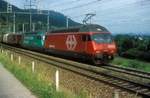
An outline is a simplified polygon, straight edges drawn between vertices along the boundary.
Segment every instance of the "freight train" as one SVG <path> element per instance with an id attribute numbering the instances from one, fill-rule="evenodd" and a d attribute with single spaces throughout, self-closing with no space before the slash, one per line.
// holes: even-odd
<path id="1" fill-rule="evenodd" d="M 117 50 L 116 44 L 115 43 L 110 32 L 105 28 L 102 26 L 94 24 L 90 24 L 88 25 L 83 25 L 76 27 L 64 29 L 52 30 L 48 32 L 37 32 L 18 34 L 5 34 L 3 37 L 3 41 L 4 43 L 18 45 L 24 48 L 52 53 L 52 54 L 56 54 L 58 55 L 72 57 L 80 59 L 89 60 L 93 62 L 95 64 L 99 64 L 103 62 L 107 62 L 112 61 Z"/>

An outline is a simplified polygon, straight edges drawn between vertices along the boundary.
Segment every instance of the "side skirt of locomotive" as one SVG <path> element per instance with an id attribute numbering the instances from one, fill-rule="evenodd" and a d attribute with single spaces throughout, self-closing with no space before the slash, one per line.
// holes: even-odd
<path id="1" fill-rule="evenodd" d="M 77 58 L 78 60 L 78 58 L 83 59 L 81 58 L 85 59 L 84 55 L 76 52 L 64 51 L 53 49 L 45 49 L 46 52 L 49 53 L 60 56 L 73 58 Z"/>
<path id="2" fill-rule="evenodd" d="M 63 51 L 54 49 L 45 49 L 46 52 L 49 53 L 59 56 L 61 56 L 71 59 L 76 59 L 80 61 L 88 61 L 88 63 L 93 63 L 91 64 L 97 65 L 105 63 L 107 63 L 111 60 L 113 60 L 113 56 L 109 56 L 105 54 L 106 55 L 100 55 L 102 56 L 97 55 L 95 56 L 89 55 L 85 53 L 80 53 L 67 51 Z"/>
<path id="3" fill-rule="evenodd" d="M 21 45 L 21 47 L 28 50 L 35 51 L 43 53 L 44 52 L 44 48 L 42 47 L 36 47 L 24 45 Z"/>

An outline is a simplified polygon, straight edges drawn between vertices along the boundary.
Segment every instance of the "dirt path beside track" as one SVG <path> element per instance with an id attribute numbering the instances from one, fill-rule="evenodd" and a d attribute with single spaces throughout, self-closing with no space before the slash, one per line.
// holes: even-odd
<path id="1" fill-rule="evenodd" d="M 10 72 L 5 69 L 1 63 L 0 64 L 0 98 L 36 98 L 25 86 L 24 88 L 24 84 L 23 86 L 20 81 L 15 78 Z"/>

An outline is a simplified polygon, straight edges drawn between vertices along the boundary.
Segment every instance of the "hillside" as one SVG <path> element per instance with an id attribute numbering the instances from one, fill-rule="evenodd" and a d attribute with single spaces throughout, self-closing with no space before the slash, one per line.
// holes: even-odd
<path id="1" fill-rule="evenodd" d="M 56 27 L 54 28 L 65 27 L 66 25 L 66 16 L 65 16 L 62 14 L 58 12 L 53 11 L 49 11 L 50 15 L 49 13 L 49 18 L 50 28 Z M 38 12 L 36 11 L 38 10 L 32 9 L 32 13 L 33 13 L 32 17 L 32 21 L 35 25 L 35 29 L 46 30 L 47 20 L 47 15 L 38 14 L 34 14 Z M 29 28 L 29 15 L 24 15 L 16 14 L 16 29 L 19 31 L 23 30 L 22 29 L 22 24 L 24 23 L 26 27 L 26 32 Z M 12 28 L 13 18 L 12 16 L 14 15 L 10 14 L 1 14 L 0 17 L 0 24 L 3 26 L 7 24 L 12 25 L 8 27 L 10 27 L 11 30 Z M 6 6 L 7 8 L 7 3 L 5 1 L 1 0 L 0 1 L 0 12 L 5 12 L 7 11 Z M 14 13 L 15 12 L 29 12 L 29 10 L 20 9 L 13 5 L 12 8 Z M 74 26 L 79 25 L 79 23 L 72 21 L 74 20 L 69 19 L 69 26 Z M 42 13 L 46 14 L 48 12 L 47 10 L 43 10 Z"/>

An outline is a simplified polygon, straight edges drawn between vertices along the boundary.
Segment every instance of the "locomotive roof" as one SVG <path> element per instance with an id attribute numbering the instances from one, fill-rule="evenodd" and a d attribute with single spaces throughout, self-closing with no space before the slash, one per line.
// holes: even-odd
<path id="1" fill-rule="evenodd" d="M 26 32 L 23 34 L 44 34 L 46 32 L 39 31 L 37 32 Z"/>
<path id="2" fill-rule="evenodd" d="M 48 33 L 59 33 L 64 32 L 62 33 L 69 32 L 108 32 L 108 31 L 105 27 L 95 24 L 89 24 L 87 25 L 82 25 L 74 27 L 66 28 L 54 30 L 52 30 Z"/>
<path id="3" fill-rule="evenodd" d="M 3 35 L 21 35 L 21 33 L 6 33 Z"/>

